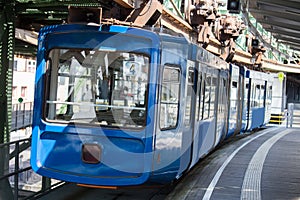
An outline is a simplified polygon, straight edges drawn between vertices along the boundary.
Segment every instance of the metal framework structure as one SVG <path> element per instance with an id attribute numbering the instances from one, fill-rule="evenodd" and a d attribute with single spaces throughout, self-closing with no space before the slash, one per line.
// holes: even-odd
<path id="1" fill-rule="evenodd" d="M 4 0 L 0 5 L 0 34 L 1 38 L 0 43 L 0 143 L 4 143 L 9 141 L 10 134 L 11 114 L 12 81 L 13 62 L 14 54 L 14 47 L 15 25 L 15 6 L 14 1 Z M 0 147 L 0 176 L 4 175 L 8 170 L 8 165 L 9 159 L 7 158 L 9 149 L 6 147 Z M 0 189 L 6 192 L 0 192 L 0 199 L 8 199 L 12 198 L 12 191 L 9 184 L 8 179 L 2 179 L 0 182 Z"/>

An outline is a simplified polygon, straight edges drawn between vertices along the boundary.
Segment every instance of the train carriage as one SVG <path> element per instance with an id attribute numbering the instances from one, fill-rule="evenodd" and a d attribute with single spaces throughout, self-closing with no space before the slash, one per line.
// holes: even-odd
<path id="1" fill-rule="evenodd" d="M 265 124 L 264 118 L 258 122 L 250 116 L 267 113 L 263 106 L 267 104 L 261 98 L 266 95 L 262 88 L 271 87 L 266 80 L 259 80 L 253 71 L 246 78 L 245 68 L 234 66 L 229 71 L 229 64 L 180 35 L 122 26 L 108 25 L 96 25 L 71 24 L 45 27 L 41 31 L 39 36 L 35 95 L 33 125 L 31 162 L 33 170 L 42 175 L 57 179 L 90 185 L 123 186 L 158 183 L 163 184 L 178 178 L 218 145 L 222 140 L 241 130 L 246 130 L 245 115 L 249 123 L 248 130 Z M 251 106 L 254 102 L 258 102 L 260 107 Z M 255 88 L 259 88 L 258 100 Z M 232 110 L 237 106 L 237 110 Z"/>
<path id="2" fill-rule="evenodd" d="M 270 78 L 270 74 L 257 71 L 249 70 L 247 70 L 246 74 L 247 80 L 246 84 L 246 88 L 248 92 L 248 98 L 247 102 L 248 104 L 247 109 L 248 107 L 247 116 L 247 126 L 246 130 L 253 130 L 253 129 L 261 127 L 267 123 L 270 119 L 269 110 L 271 109 L 270 105 L 271 101 L 271 95 L 270 97 L 272 86 L 272 79 Z"/>
<path id="3" fill-rule="evenodd" d="M 240 77 L 240 67 L 232 64 L 230 64 L 230 71 L 229 100 L 229 106 L 228 110 L 229 110 L 228 114 L 229 116 L 227 137 L 231 136 L 238 131 L 239 131 L 238 128 L 240 123 L 240 119 L 241 107 L 241 103 L 240 99 L 241 95 L 241 90 L 239 89 L 243 86 L 242 85 Z"/>
<path id="4" fill-rule="evenodd" d="M 39 35 L 38 64 L 36 81 L 35 110 L 33 124 L 33 141 L 31 162 L 34 170 L 43 175 L 63 180 L 81 183 L 100 185 L 131 185 L 142 184 L 149 178 L 152 166 L 154 139 L 153 132 L 155 128 L 157 100 L 157 81 L 159 74 L 160 44 L 158 36 L 152 32 L 115 26 L 105 27 L 79 25 L 49 26 Z"/>

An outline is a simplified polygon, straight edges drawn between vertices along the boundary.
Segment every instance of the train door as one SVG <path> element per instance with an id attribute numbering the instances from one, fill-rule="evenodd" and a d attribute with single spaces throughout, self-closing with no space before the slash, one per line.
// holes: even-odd
<path id="1" fill-rule="evenodd" d="M 261 112 L 260 116 L 262 117 L 259 123 L 258 127 L 259 127 L 265 124 L 266 114 L 267 110 L 268 112 L 267 98 L 266 94 L 267 96 L 268 83 L 268 79 L 267 74 L 262 74 L 262 80 L 260 82 L 260 89 L 259 104 L 259 108 Z"/>
<path id="2" fill-rule="evenodd" d="M 247 77 L 246 83 L 247 99 L 246 98 L 247 104 L 247 121 L 246 130 L 250 130 L 250 129 L 252 122 L 252 108 L 253 108 L 255 103 L 254 102 L 254 94 L 253 90 L 254 86 L 253 81 L 250 77 L 248 79 Z M 250 71 L 248 69 L 247 74 L 248 77 L 250 72 Z"/>
<path id="3" fill-rule="evenodd" d="M 227 122 L 228 118 L 227 111 L 228 99 L 227 95 L 228 95 L 227 87 L 228 73 L 225 71 L 221 70 L 219 75 L 218 82 L 218 91 L 217 110 L 216 109 L 217 114 L 216 117 L 217 115 L 216 133 L 215 146 L 220 142 L 222 138 L 225 138 L 226 134 L 227 127 L 228 121 Z"/>
<path id="4" fill-rule="evenodd" d="M 180 101 L 182 95 L 182 75 L 181 77 L 182 71 L 180 65 L 170 64 L 166 63 L 163 67 L 161 75 L 162 75 L 161 85 L 159 85 L 160 95 L 158 101 L 157 128 L 155 132 L 155 142 L 154 165 L 154 170 L 156 174 L 167 173 L 173 173 L 173 179 L 176 175 L 176 172 L 179 168 L 179 164 L 181 140 L 182 134 L 180 119 L 182 107 Z"/>
<path id="5" fill-rule="evenodd" d="M 237 115 L 236 128 L 234 134 L 237 134 L 241 133 L 243 118 L 243 108 L 244 90 L 244 81 L 243 68 L 239 67 L 239 75 L 238 84 L 237 107 Z"/>
<path id="6" fill-rule="evenodd" d="M 228 129 L 227 137 L 229 137 L 234 134 L 235 131 L 237 126 L 238 112 L 238 108 L 239 88 L 239 67 L 238 67 L 234 65 L 230 65 L 230 77 L 229 94 L 229 98 L 228 119 L 229 117 L 228 122 L 229 122 Z"/>
<path id="7" fill-rule="evenodd" d="M 219 142 L 221 138 L 222 132 L 222 121 L 217 119 L 219 119 L 219 114 L 222 114 L 218 112 L 219 96 L 219 86 L 220 80 L 219 82 L 220 76 L 220 70 L 216 69 L 215 68 L 212 72 L 211 80 L 210 93 L 210 116 L 214 118 L 215 123 L 214 127 L 215 125 L 214 134 L 215 132 L 214 141 L 214 146 L 216 146 Z"/>
<path id="8" fill-rule="evenodd" d="M 185 93 L 183 98 L 185 101 L 185 106 L 183 122 L 183 132 L 181 150 L 181 155 L 179 174 L 180 174 L 187 169 L 191 162 L 191 152 L 193 144 L 193 132 L 194 122 L 195 118 L 193 117 L 195 114 L 195 88 L 194 84 L 195 76 L 195 62 L 188 60 L 187 63 L 187 67 L 185 83 Z"/>
<path id="9" fill-rule="evenodd" d="M 265 111 L 264 105 L 265 99 L 264 95 L 265 93 L 265 81 L 259 80 L 261 79 L 254 79 L 253 77 L 253 85 L 252 89 L 253 95 L 253 105 L 251 109 L 252 109 L 252 117 L 250 130 L 252 130 L 259 127 L 263 124 L 264 120 L 264 115 L 265 115 L 264 111 Z"/>
<path id="10" fill-rule="evenodd" d="M 240 132 L 245 132 L 245 131 L 247 124 L 247 118 L 248 106 L 247 102 L 248 96 L 248 80 L 246 77 L 246 71 L 247 71 L 246 67 L 240 67 L 240 77 L 241 81 L 240 92 L 241 96 L 240 97 L 241 115 L 240 114 L 241 119 L 240 126 Z"/>
<path id="11" fill-rule="evenodd" d="M 252 130 L 259 127 L 263 124 L 264 120 L 265 112 L 264 104 L 265 100 L 264 94 L 265 96 L 265 89 L 266 85 L 265 80 L 264 81 L 261 72 L 251 71 L 250 74 L 249 86 L 250 86 L 249 96 L 250 106 L 248 116 L 249 116 L 248 120 L 248 124 L 247 128 L 248 130 Z"/>
<path id="12" fill-rule="evenodd" d="M 205 79 L 206 69 L 204 68 L 202 63 L 199 63 L 197 67 L 197 78 L 195 96 L 195 115 L 193 131 L 194 130 L 193 140 L 192 159 L 191 166 L 193 166 L 199 159 L 199 151 L 201 143 L 200 142 L 200 133 L 199 129 L 201 121 L 203 118 L 203 110 L 204 100 L 203 102 L 204 95 L 204 91 Z"/>
<path id="13" fill-rule="evenodd" d="M 176 40 L 172 37 L 161 36 L 162 41 L 161 48 L 161 67 L 159 76 L 158 87 L 157 106 L 152 109 L 157 109 L 155 120 L 156 126 L 153 137 L 154 142 L 153 169 L 153 177 L 159 178 L 163 177 L 163 181 L 167 181 L 178 177 L 184 169 L 184 164 L 185 162 L 189 163 L 190 153 L 189 154 L 192 135 L 187 135 L 188 131 L 185 127 L 184 123 L 187 123 L 191 118 L 187 117 L 189 112 L 192 112 L 191 102 L 193 97 L 185 98 L 189 91 L 187 91 L 192 83 L 193 79 L 188 80 L 189 75 L 189 67 L 193 68 L 193 63 L 188 61 L 189 44 L 187 42 L 184 38 L 176 38 Z M 194 73 L 190 73 L 191 77 Z M 188 86 L 186 86 L 186 82 L 188 82 Z M 187 101 L 190 104 L 187 106 Z M 190 131 L 189 134 L 193 134 Z"/>
<path id="14" fill-rule="evenodd" d="M 266 100 L 265 105 L 265 115 L 264 124 L 266 124 L 270 121 L 271 115 L 271 110 L 272 94 L 272 82 L 273 84 L 272 76 L 268 74 L 268 78 L 266 87 L 265 96 Z"/>
<path id="15" fill-rule="evenodd" d="M 206 155 L 214 146 L 215 143 L 216 119 L 215 111 L 216 107 L 216 87 L 213 85 L 217 85 L 217 76 L 213 73 L 213 69 L 205 64 L 201 63 L 199 66 L 198 75 L 198 86 L 196 102 L 196 118 L 194 126 L 194 134 L 193 151 L 193 155 L 192 166 L 196 162 L 202 157 Z"/>

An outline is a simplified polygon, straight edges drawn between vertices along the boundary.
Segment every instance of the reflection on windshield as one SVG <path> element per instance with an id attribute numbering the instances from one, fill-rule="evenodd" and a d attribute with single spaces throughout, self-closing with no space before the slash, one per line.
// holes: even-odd
<path id="1" fill-rule="evenodd" d="M 48 69 L 47 73 L 49 78 L 48 85 L 49 91 L 47 103 L 47 120 L 57 120 L 115 126 L 140 127 L 145 125 L 146 111 L 145 103 L 146 101 L 146 93 L 148 78 L 149 58 L 140 54 L 121 52 L 112 52 L 84 50 L 60 49 L 53 49 L 49 54 Z"/>

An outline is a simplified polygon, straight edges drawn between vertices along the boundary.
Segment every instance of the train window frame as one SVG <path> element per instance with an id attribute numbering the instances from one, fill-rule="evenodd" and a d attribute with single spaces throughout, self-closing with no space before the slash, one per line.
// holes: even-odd
<path id="1" fill-rule="evenodd" d="M 181 84 L 182 72 L 180 67 L 181 66 L 173 64 L 167 63 L 162 67 L 162 74 L 160 83 L 159 98 L 159 121 L 158 119 L 160 131 L 161 130 L 163 131 L 167 130 L 176 129 L 178 125 L 180 108 L 181 88 Z M 173 103 L 167 102 L 163 102 L 163 90 L 168 89 L 167 92 L 172 92 L 172 88 L 170 89 L 164 86 L 165 83 L 171 83 L 170 86 L 173 85 L 178 85 L 177 98 L 177 102 Z M 167 106 L 168 104 L 172 104 L 177 105 L 177 111 L 175 115 L 173 116 L 172 117 L 168 116 L 166 117 L 166 115 L 162 116 L 162 108 Z M 165 75 L 165 71 L 166 69 L 171 70 L 176 70 L 178 74 L 178 78 L 174 79 L 164 82 Z M 171 120 L 174 116 L 177 119 L 173 119 L 173 125 L 172 122 L 169 125 L 166 119 Z M 165 113 L 169 114 L 170 116 L 170 113 L 166 113 L 171 110 L 172 109 L 168 109 L 164 108 Z M 166 106 L 161 105 L 166 104 Z M 164 119 L 161 118 L 164 117 Z M 171 97 L 170 100 L 172 99 Z M 164 123 L 166 124 L 161 124 Z"/>

